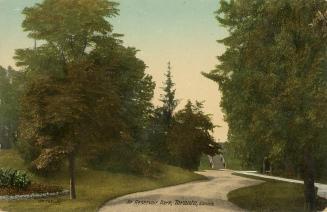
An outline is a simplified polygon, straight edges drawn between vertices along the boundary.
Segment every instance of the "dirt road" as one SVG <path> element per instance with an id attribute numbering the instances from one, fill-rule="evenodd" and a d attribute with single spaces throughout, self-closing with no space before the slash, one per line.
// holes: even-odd
<path id="1" fill-rule="evenodd" d="M 243 211 L 233 204 L 227 201 L 227 195 L 229 191 L 239 188 L 252 185 L 259 184 L 261 181 L 241 177 L 233 175 L 231 171 L 218 171 L 210 170 L 212 171 L 199 172 L 197 173 L 204 175 L 210 179 L 207 181 L 201 181 L 163 188 L 150 191 L 131 194 L 107 202 L 100 210 L 100 212 L 178 212 L 195 212 L 202 211 L 200 212 L 213 211 Z"/>

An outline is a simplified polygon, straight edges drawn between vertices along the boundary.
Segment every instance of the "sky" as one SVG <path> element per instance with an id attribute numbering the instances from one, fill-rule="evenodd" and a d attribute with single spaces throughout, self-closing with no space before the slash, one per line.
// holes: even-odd
<path id="1" fill-rule="evenodd" d="M 159 99 L 163 83 L 168 61 L 172 63 L 172 71 L 173 79 L 176 85 L 176 96 L 180 101 L 178 109 L 182 108 L 188 99 L 193 100 L 204 101 L 205 112 L 211 114 L 215 125 L 222 126 L 215 129 L 214 136 L 217 140 L 224 142 L 227 138 L 228 125 L 224 122 L 223 115 L 219 106 L 221 94 L 216 83 L 203 77 L 200 72 L 208 72 L 216 67 L 215 66 L 219 62 L 216 57 L 224 52 L 224 47 L 216 41 L 227 36 L 226 30 L 219 25 L 215 18 L 214 12 L 219 8 L 219 0 L 118 0 L 119 3 L 120 15 L 110 20 L 114 27 L 114 32 L 124 34 L 124 42 L 126 46 L 132 46 L 140 50 L 137 56 L 147 64 L 147 73 L 153 76 L 156 85 L 155 96 L 153 100 L 155 105 L 160 105 Z M 22 9 L 27 6 L 31 6 L 41 0 L 0 0 L 0 65 L 5 67 L 9 65 L 14 66 L 14 50 L 20 48 L 33 47 L 34 41 L 27 38 L 27 34 L 21 29 L 21 23 L 24 17 L 21 14 Z"/>

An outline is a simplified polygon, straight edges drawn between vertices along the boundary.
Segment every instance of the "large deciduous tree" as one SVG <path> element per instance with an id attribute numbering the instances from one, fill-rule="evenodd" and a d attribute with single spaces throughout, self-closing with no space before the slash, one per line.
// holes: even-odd
<path id="1" fill-rule="evenodd" d="M 80 152 L 84 159 L 96 160 L 106 155 L 115 143 L 130 143 L 140 138 L 152 106 L 150 100 L 153 94 L 154 84 L 151 77 L 145 73 L 145 64 L 140 60 L 136 58 L 136 50 L 132 48 L 127 48 L 122 45 L 122 41 L 118 39 L 121 35 L 114 34 L 108 19 L 118 14 L 117 4 L 106 0 L 46 0 L 41 3 L 23 10 L 24 17 L 23 26 L 29 37 L 42 42 L 33 49 L 18 49 L 15 57 L 18 65 L 24 68 L 27 78 L 27 84 L 22 100 L 22 116 L 20 122 L 20 145 L 26 159 L 30 160 L 34 168 L 48 171 L 57 170 L 63 159 L 67 158 L 71 183 L 71 199 L 76 198 L 75 185 L 75 159 Z"/>
<path id="2" fill-rule="evenodd" d="M 205 76 L 217 82 L 223 95 L 221 105 L 224 110 L 229 127 L 229 139 L 239 145 L 239 152 L 243 160 L 254 165 L 261 164 L 264 157 L 268 156 L 275 163 L 286 162 L 296 169 L 301 171 L 304 182 L 304 192 L 308 209 L 315 210 L 315 195 L 314 182 L 318 169 L 326 169 L 326 165 L 318 167 L 317 163 L 321 163 L 322 156 L 321 151 L 326 144 L 327 132 L 327 92 L 326 19 L 325 14 L 327 2 L 323 0 L 279 0 L 273 1 L 239 0 L 227 1 L 223 0 L 217 14 L 217 18 L 220 24 L 229 30 L 229 36 L 219 41 L 227 47 L 224 54 L 218 57 L 220 63 L 215 70 Z"/>

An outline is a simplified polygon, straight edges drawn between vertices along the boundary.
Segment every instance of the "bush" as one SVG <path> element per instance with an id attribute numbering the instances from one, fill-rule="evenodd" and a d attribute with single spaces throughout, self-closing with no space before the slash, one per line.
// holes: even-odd
<path id="1" fill-rule="evenodd" d="M 48 176 L 56 172 L 60 171 L 61 168 L 63 164 L 61 158 L 57 157 L 53 157 L 52 156 L 53 160 L 49 161 L 47 165 L 45 167 L 39 168 L 36 163 L 39 158 L 41 154 L 41 150 L 38 146 L 32 145 L 32 141 L 26 140 L 18 140 L 16 144 L 16 148 L 18 151 L 21 158 L 23 159 L 28 170 L 29 171 L 39 176 L 47 177 Z"/>
<path id="2" fill-rule="evenodd" d="M 127 163 L 127 168 L 131 170 L 133 173 L 142 175 L 148 177 L 152 177 L 157 175 L 160 171 L 158 167 L 158 163 L 154 162 L 150 157 L 144 154 L 136 154 L 133 160 L 130 161 L 130 163 Z"/>
<path id="3" fill-rule="evenodd" d="M 106 157 L 93 161 L 91 165 L 95 168 L 102 169 L 106 169 L 112 172 L 128 173 L 150 177 L 157 176 L 160 171 L 156 162 L 154 162 L 152 158 L 138 150 L 132 145 L 124 143 L 118 144 L 113 147 L 110 152 L 107 153 Z M 92 164 L 98 164 L 95 166 Z"/>
<path id="4" fill-rule="evenodd" d="M 10 169 L 0 169 L 0 187 L 14 188 L 21 189 L 25 189 L 29 186 L 31 185 L 31 181 L 28 177 L 26 173 L 21 171 Z"/>

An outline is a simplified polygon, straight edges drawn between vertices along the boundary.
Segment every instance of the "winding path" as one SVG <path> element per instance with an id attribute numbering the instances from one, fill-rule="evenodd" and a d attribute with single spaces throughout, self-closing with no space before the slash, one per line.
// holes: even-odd
<path id="1" fill-rule="evenodd" d="M 212 170 L 198 173 L 205 176 L 210 180 L 206 181 L 200 181 L 188 183 L 181 185 L 173 186 L 154 190 L 145 192 L 141 192 L 128 195 L 107 202 L 99 211 L 102 212 L 151 212 L 155 211 L 162 212 L 195 212 L 202 211 L 200 212 L 213 211 L 243 211 L 241 209 L 227 200 L 227 195 L 229 191 L 243 187 L 261 183 L 262 181 L 232 175 L 232 171 L 225 170 L 221 171 Z"/>

